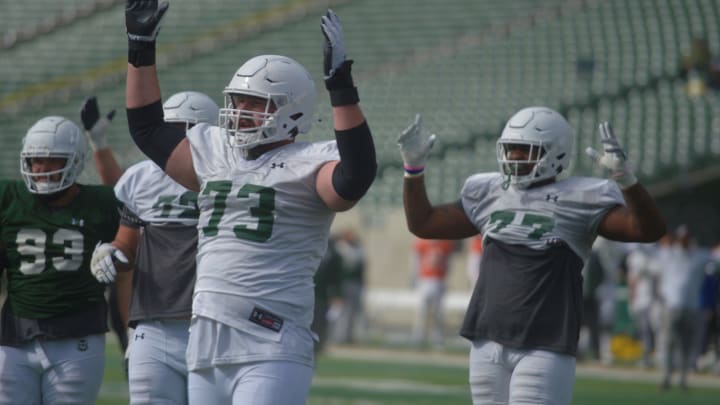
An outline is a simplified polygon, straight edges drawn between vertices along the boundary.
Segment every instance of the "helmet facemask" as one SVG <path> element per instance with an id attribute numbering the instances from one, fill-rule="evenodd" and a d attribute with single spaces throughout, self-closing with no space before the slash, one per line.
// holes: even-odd
<path id="1" fill-rule="evenodd" d="M 511 184 L 524 188 L 546 176 L 543 176 L 545 169 L 544 161 L 547 154 L 542 142 L 530 142 L 520 143 L 513 141 L 501 140 L 497 142 L 497 158 L 500 165 L 501 173 L 505 176 L 509 176 Z M 527 156 L 521 159 L 512 159 L 511 155 L 515 149 L 523 149 L 522 155 Z"/>
<path id="2" fill-rule="evenodd" d="M 75 180 L 71 175 L 76 157 L 73 155 L 49 155 L 48 158 L 60 158 L 65 160 L 63 167 L 57 170 L 39 173 L 32 172 L 32 159 L 40 157 L 36 155 L 21 154 L 21 173 L 28 189 L 31 193 L 40 194 L 51 194 L 65 189 L 71 186 Z"/>
<path id="3" fill-rule="evenodd" d="M 270 95 L 269 98 L 252 94 L 242 93 L 225 94 L 225 107 L 220 110 L 219 126 L 225 128 L 230 144 L 235 147 L 250 149 L 261 144 L 269 143 L 284 140 L 289 138 L 278 139 L 278 124 L 283 113 L 283 108 L 288 99 L 283 95 Z M 251 109 L 236 108 L 237 105 L 246 104 L 233 101 L 240 98 L 253 99 L 253 104 L 259 107 Z M 297 134 L 296 130 L 293 135 Z"/>
<path id="4" fill-rule="evenodd" d="M 497 144 L 497 157 L 501 173 L 507 178 L 502 187 L 506 188 L 511 184 L 519 188 L 527 188 L 534 184 L 552 179 L 568 169 L 573 142 L 571 129 L 564 117 L 555 111 L 544 107 L 529 107 L 519 111 L 508 121 Z M 519 153 L 514 150 L 522 148 L 523 152 Z M 517 158 L 522 155 L 522 159 Z"/>

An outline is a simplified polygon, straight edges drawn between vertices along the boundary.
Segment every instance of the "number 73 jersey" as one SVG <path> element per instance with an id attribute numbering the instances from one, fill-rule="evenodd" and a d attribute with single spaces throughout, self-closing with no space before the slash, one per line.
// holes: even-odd
<path id="1" fill-rule="evenodd" d="M 586 259 L 597 235 L 597 227 L 604 216 L 613 207 L 625 204 L 620 190 L 612 180 L 583 177 L 572 177 L 542 186 L 525 189 L 512 188 L 502 189 L 503 177 L 498 173 L 484 173 L 474 175 L 467 179 L 462 192 L 462 203 L 467 215 L 484 237 L 490 237 L 508 244 L 521 245 L 538 250 L 544 250 L 559 242 L 565 242 L 580 258 Z"/>
<path id="2" fill-rule="evenodd" d="M 188 133 L 195 170 L 201 185 L 197 200 L 200 213 L 198 227 L 199 235 L 195 295 L 210 294 L 223 294 L 225 302 L 233 296 L 255 304 L 286 319 L 291 319 L 301 324 L 311 322 L 314 297 L 312 277 L 326 250 L 329 231 L 334 215 L 319 197 L 316 188 L 317 171 L 326 162 L 339 159 L 335 142 L 292 143 L 268 151 L 254 160 L 245 160 L 240 153 L 229 146 L 224 135 L 216 128 L 200 124 Z M 237 327 L 243 326 L 233 323 L 233 314 L 218 306 L 202 314 Z M 194 304 L 193 310 L 196 314 L 203 309 Z"/>

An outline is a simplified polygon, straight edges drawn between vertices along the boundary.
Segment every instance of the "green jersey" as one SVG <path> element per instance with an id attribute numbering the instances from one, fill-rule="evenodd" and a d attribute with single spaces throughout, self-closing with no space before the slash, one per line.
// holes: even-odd
<path id="1" fill-rule="evenodd" d="M 90 261 L 95 246 L 99 241 L 108 242 L 113 240 L 118 227 L 117 203 L 112 188 L 105 186 L 78 185 L 80 190 L 75 199 L 67 206 L 60 208 L 49 207 L 34 195 L 30 193 L 22 182 L 0 180 L 0 241 L 5 249 L 8 290 L 5 310 L 9 310 L 18 317 L 29 319 L 43 319 L 70 316 L 84 312 L 91 306 L 104 306 L 104 286 L 95 279 L 90 270 Z"/>

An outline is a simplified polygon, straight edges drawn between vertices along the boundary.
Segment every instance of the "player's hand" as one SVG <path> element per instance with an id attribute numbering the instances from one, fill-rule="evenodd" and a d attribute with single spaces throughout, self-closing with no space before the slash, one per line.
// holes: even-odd
<path id="1" fill-rule="evenodd" d="M 618 183 L 622 189 L 626 189 L 637 183 L 637 179 L 632 170 L 631 166 L 623 149 L 615 136 L 611 126 L 608 122 L 601 122 L 599 126 L 599 131 L 603 148 L 602 154 L 591 147 L 586 148 L 586 153 L 598 164 L 609 171 L 609 176 Z"/>
<path id="2" fill-rule="evenodd" d="M 115 110 L 111 110 L 107 115 L 103 116 L 100 115 L 99 109 L 96 97 L 92 96 L 85 100 L 80 110 L 81 119 L 91 146 L 94 152 L 100 149 L 107 148 L 107 143 L 105 133 L 106 130 L 115 115 Z"/>
<path id="3" fill-rule="evenodd" d="M 101 283 L 108 284 L 114 282 L 116 277 L 117 272 L 114 263 L 114 259 L 126 264 L 130 262 L 120 249 L 109 243 L 104 243 L 98 242 L 93 253 L 91 260 L 91 271 L 94 277 Z"/>
<path id="4" fill-rule="evenodd" d="M 414 123 L 405 129 L 400 135 L 397 140 L 402 158 L 405 171 L 407 175 L 417 175 L 423 172 L 427 158 L 437 138 L 435 134 L 425 137 L 422 133 L 422 119 L 420 114 L 416 114 Z"/>
<path id="5" fill-rule="evenodd" d="M 125 11 L 125 17 L 127 33 L 129 40 L 141 42 L 154 42 L 156 39 L 161 26 L 161 23 L 166 13 L 169 6 L 168 0 L 158 4 L 158 0 L 126 0 Z"/>
<path id="6" fill-rule="evenodd" d="M 338 17 L 332 10 L 328 9 L 325 16 L 321 17 L 321 29 L 324 37 L 323 46 L 323 56 L 324 58 L 323 69 L 326 88 L 330 91 L 331 102 L 332 106 L 340 106 L 357 104 L 359 100 L 356 88 L 355 88 L 351 73 L 352 60 L 347 60 L 346 55 L 343 31 Z"/>
<path id="7" fill-rule="evenodd" d="M 345 61 L 345 48 L 343 32 L 340 23 L 339 18 L 332 10 L 328 9 L 325 16 L 321 17 L 321 28 L 324 36 L 323 49 L 324 62 L 323 66 L 324 70 L 324 78 L 327 80 L 332 77 Z"/>

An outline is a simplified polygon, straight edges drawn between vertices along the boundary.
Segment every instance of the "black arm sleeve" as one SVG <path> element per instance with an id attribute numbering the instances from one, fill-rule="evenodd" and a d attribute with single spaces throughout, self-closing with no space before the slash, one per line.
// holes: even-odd
<path id="1" fill-rule="evenodd" d="M 127 115 L 129 131 L 135 143 L 144 154 L 159 166 L 164 169 L 170 155 L 175 148 L 185 137 L 184 131 L 170 124 L 164 122 L 162 103 L 158 100 L 157 102 L 138 108 L 127 109 Z"/>
<path id="2" fill-rule="evenodd" d="M 361 125 L 347 130 L 335 131 L 338 149 L 340 157 L 340 163 L 335 167 L 332 177 L 332 183 L 335 190 L 342 198 L 351 201 L 359 200 L 368 190 L 376 176 L 377 168 L 375 149 L 370 130 L 365 121 Z"/>

